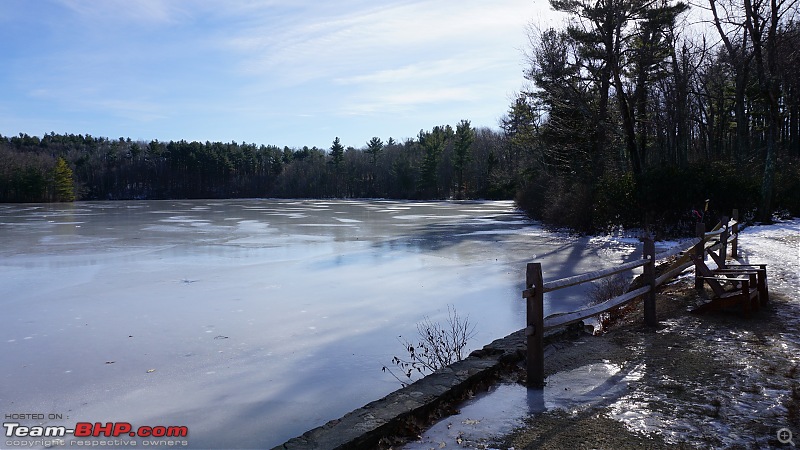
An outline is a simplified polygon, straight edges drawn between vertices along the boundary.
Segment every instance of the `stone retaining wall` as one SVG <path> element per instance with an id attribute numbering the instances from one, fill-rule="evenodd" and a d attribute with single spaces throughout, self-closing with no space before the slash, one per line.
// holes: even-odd
<path id="1" fill-rule="evenodd" d="M 451 408 L 453 404 L 463 400 L 468 392 L 493 381 L 503 367 L 516 364 L 525 358 L 526 340 L 523 329 L 471 353 L 467 358 L 423 378 L 376 401 L 370 403 L 322 426 L 318 427 L 273 449 L 300 450 L 366 449 L 371 450 L 391 445 L 391 438 L 399 436 L 413 436 L 441 412 Z"/>

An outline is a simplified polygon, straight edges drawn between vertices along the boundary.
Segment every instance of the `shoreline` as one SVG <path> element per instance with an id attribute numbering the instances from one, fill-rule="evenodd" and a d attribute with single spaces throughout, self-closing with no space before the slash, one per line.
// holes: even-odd
<path id="1" fill-rule="evenodd" d="M 552 344 L 546 351 L 545 368 L 547 377 L 596 363 L 610 364 L 620 368 L 616 381 L 627 385 L 598 395 L 597 403 L 568 410 L 556 408 L 526 418 L 522 426 L 504 436 L 464 443 L 460 448 L 533 449 L 587 448 L 630 449 L 780 447 L 776 432 L 783 427 L 800 431 L 800 342 L 797 324 L 791 317 L 800 317 L 800 308 L 786 295 L 771 293 L 770 304 L 745 320 L 736 311 L 699 315 L 687 311 L 699 298 L 691 283 L 684 279 L 665 286 L 658 294 L 659 327 L 649 330 L 641 321 L 641 302 L 601 336 L 586 335 Z"/>
<path id="2" fill-rule="evenodd" d="M 573 340 L 545 346 L 545 397 L 570 398 L 569 407 L 548 405 L 548 410 L 531 408 L 523 403 L 509 404 L 509 395 L 501 396 L 503 414 L 520 418 L 510 432 L 484 427 L 481 434 L 462 424 L 481 422 L 481 413 L 493 410 L 491 391 L 478 401 L 463 405 L 470 416 L 461 423 L 450 421 L 458 439 L 426 440 L 424 449 L 450 447 L 482 449 L 523 449 L 598 448 L 602 449 L 675 448 L 788 448 L 790 444 L 778 438 L 778 430 L 800 433 L 800 273 L 800 221 L 795 219 L 774 225 L 748 228 L 739 259 L 741 263 L 768 263 L 770 302 L 746 320 L 736 311 L 720 311 L 701 315 L 688 312 L 709 294 L 695 292 L 692 271 L 659 288 L 657 296 L 658 328 L 644 327 L 642 301 L 630 305 L 600 336 L 582 335 Z M 525 398 L 525 389 L 517 386 L 515 396 Z M 595 389 L 581 393 L 582 383 Z M 599 367 L 601 374 L 586 375 Z"/>
<path id="3" fill-rule="evenodd" d="M 779 446 L 776 431 L 785 426 L 800 430 L 800 357 L 800 336 L 788 347 L 777 345 L 787 333 L 794 333 L 797 324 L 783 320 L 790 316 L 800 317 L 800 307 L 780 293 L 771 293 L 771 303 L 745 320 L 736 311 L 699 315 L 687 312 L 699 299 L 691 281 L 685 277 L 664 286 L 657 294 L 659 325 L 655 329 L 644 326 L 642 301 L 637 301 L 615 317 L 605 331 L 597 336 L 584 332 L 582 325 L 568 328 L 547 337 L 545 363 L 546 379 L 597 364 L 618 368 L 604 392 L 591 392 L 597 398 L 573 408 L 545 408 L 524 418 L 523 425 L 501 435 L 470 435 L 468 426 L 481 420 L 465 420 L 467 433 L 426 438 L 425 433 L 441 422 L 452 424 L 454 415 L 475 396 L 491 395 L 491 389 L 503 384 L 514 384 L 524 389 L 524 329 L 473 352 L 470 358 L 367 405 L 289 441 L 275 449 L 338 448 L 451 448 L 520 450 L 576 448 L 623 449 L 725 448 L 738 446 Z M 416 406 L 386 421 L 383 412 L 406 400 L 430 394 L 425 386 L 447 384 L 456 390 L 438 393 L 433 406 Z M 479 361 L 481 375 L 471 371 L 470 379 L 461 386 L 441 379 L 470 371 L 459 366 L 486 357 L 503 361 L 491 367 Z M 741 409 L 761 405 L 757 413 L 745 414 Z M 360 431 L 345 439 L 341 432 L 350 429 Z M 772 394 L 752 403 L 766 388 Z M 757 347 L 740 349 L 738 343 Z"/>

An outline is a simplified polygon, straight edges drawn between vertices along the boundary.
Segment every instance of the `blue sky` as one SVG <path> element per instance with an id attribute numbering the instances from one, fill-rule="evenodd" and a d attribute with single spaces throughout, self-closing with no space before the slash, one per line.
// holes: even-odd
<path id="1" fill-rule="evenodd" d="M 399 140 L 415 136 L 419 130 L 469 119 L 473 125 L 495 127 L 521 85 L 527 24 L 556 25 L 546 0 L 327 1 L 277 0 L 1 0 L 0 9 L 0 133 L 7 136 L 22 132 L 39 136 L 50 131 L 140 140 L 204 140 L 328 148 L 337 135 L 345 146 L 361 147 L 373 136 Z"/>

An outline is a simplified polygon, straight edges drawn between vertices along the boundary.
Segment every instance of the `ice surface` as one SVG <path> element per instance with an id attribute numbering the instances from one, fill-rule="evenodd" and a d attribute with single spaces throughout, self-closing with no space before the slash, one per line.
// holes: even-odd
<path id="1" fill-rule="evenodd" d="M 123 421 L 138 425 L 187 425 L 192 448 L 269 448 L 398 389 L 398 382 L 380 369 L 403 351 L 396 336 L 415 337 L 417 323 L 428 315 L 433 321 L 445 320 L 449 303 L 478 326 L 473 349 L 524 327 L 524 264 L 536 260 L 544 263 L 545 279 L 562 278 L 635 258 L 633 245 L 606 245 L 563 234 L 546 232 L 517 212 L 511 202 L 452 202 L 220 200 L 201 201 L 83 202 L 53 205 L 0 205 L 0 382 L 0 412 L 59 413 L 69 418 L 48 424 L 73 426 L 76 421 Z M 572 289 L 546 298 L 546 313 L 576 309 L 585 302 L 584 291 Z"/>

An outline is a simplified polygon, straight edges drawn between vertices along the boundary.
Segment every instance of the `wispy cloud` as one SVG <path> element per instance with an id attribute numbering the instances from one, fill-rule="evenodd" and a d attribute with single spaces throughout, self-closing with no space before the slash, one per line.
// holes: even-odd
<path id="1" fill-rule="evenodd" d="M 368 115 L 376 113 L 387 114 L 412 110 L 420 106 L 440 103 L 461 102 L 473 101 L 476 96 L 476 92 L 468 87 L 451 87 L 449 88 L 421 88 L 410 91 L 376 93 L 360 100 L 345 104 L 341 106 L 339 113 L 346 115 Z"/>
<path id="2" fill-rule="evenodd" d="M 284 22 L 278 27 L 268 19 L 270 14 L 281 14 L 282 9 L 266 8 L 258 20 L 252 20 L 235 35 L 224 39 L 224 46 L 243 56 L 237 68 L 239 73 L 265 89 L 300 89 L 313 84 L 326 90 L 325 97 L 338 96 L 339 107 L 330 112 L 345 115 L 366 115 L 392 111 L 411 112 L 428 106 L 456 102 L 479 101 L 490 94 L 505 100 L 508 89 L 488 86 L 485 80 L 493 77 L 492 73 L 505 71 L 512 79 L 519 79 L 521 55 L 516 47 L 508 48 L 509 34 L 516 34 L 521 45 L 524 41 L 524 26 L 527 22 L 528 0 L 507 0 L 490 5 L 476 0 L 460 1 L 401 1 L 357 4 L 339 11 L 313 9 L 303 10 L 302 20 Z"/>
<path id="3" fill-rule="evenodd" d="M 138 136 L 163 139 L 162 129 L 179 138 L 198 134 L 226 141 L 234 132 L 250 141 L 304 143 L 311 130 L 344 136 L 348 128 L 371 136 L 381 131 L 395 135 L 467 117 L 476 125 L 494 125 L 507 106 L 509 92 L 520 87 L 525 25 L 543 0 L 432 0 L 340 0 L 329 2 L 301 0 L 44 0 L 34 13 L 26 0 L 0 0 L 0 38 L 7 44 L 0 58 L 0 80 L 9 94 L 0 99 L 0 111 L 25 111 L 32 124 L 37 114 L 58 123 L 123 124 L 114 128 L 139 127 Z"/>
<path id="4" fill-rule="evenodd" d="M 384 69 L 368 73 L 354 75 L 335 79 L 336 83 L 345 85 L 354 84 L 389 84 L 401 82 L 422 81 L 445 77 L 453 77 L 467 75 L 476 71 L 482 71 L 502 62 L 491 57 L 485 58 L 473 58 L 465 59 L 466 54 L 461 57 L 422 62 L 414 62 L 398 68 Z"/>
<path id="5" fill-rule="evenodd" d="M 106 0 L 98 1 L 76 0 L 58 0 L 59 3 L 74 13 L 92 23 L 96 26 L 104 24 L 109 24 L 130 22 L 152 24 L 168 24 L 177 22 L 187 16 L 187 11 L 181 7 L 181 3 L 167 0 Z"/>
<path id="6" fill-rule="evenodd" d="M 228 41 L 232 49 L 249 55 L 240 68 L 249 75 L 283 73 L 285 79 L 293 83 L 301 83 L 312 79 L 332 77 L 343 77 L 348 74 L 373 71 L 377 67 L 396 66 L 399 60 L 439 59 L 454 51 L 491 50 L 492 42 L 500 35 L 526 23 L 515 7 L 525 2 L 515 1 L 489 6 L 484 3 L 447 1 L 437 2 L 397 2 L 327 15 L 303 14 L 304 21 L 284 24 L 276 29 L 273 23 L 256 23 Z M 480 59 L 490 55 L 474 52 L 471 57 Z"/>

